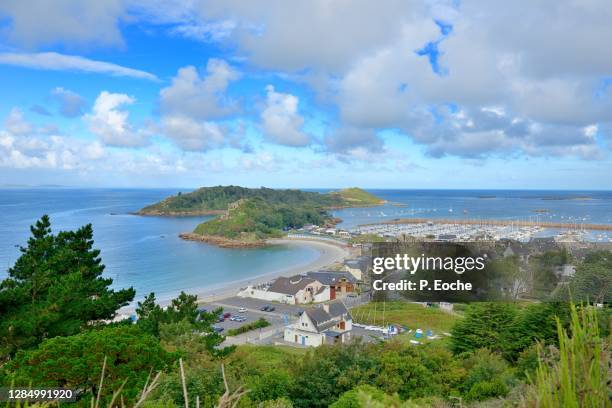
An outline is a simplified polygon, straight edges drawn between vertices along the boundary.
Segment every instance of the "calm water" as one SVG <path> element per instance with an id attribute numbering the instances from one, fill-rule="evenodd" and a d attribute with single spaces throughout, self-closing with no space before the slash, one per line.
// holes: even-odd
<path id="1" fill-rule="evenodd" d="M 612 224 L 612 191 L 546 191 L 452 190 L 368 190 L 372 193 L 388 201 L 388 204 L 371 208 L 345 209 L 334 213 L 345 221 L 341 225 L 345 228 L 351 228 L 364 223 L 380 222 L 398 218 L 484 219 L 550 221 L 572 223 Z"/>
<path id="2" fill-rule="evenodd" d="M 88 223 L 93 223 L 96 246 L 101 249 L 107 276 L 114 278 L 114 287 L 134 286 L 137 291 L 137 299 L 154 290 L 160 299 L 168 299 L 182 290 L 214 289 L 228 282 L 246 279 L 267 273 L 311 262 L 319 255 L 316 251 L 307 247 L 294 247 L 278 246 L 261 249 L 222 249 L 199 243 L 183 241 L 176 236 L 181 232 L 190 231 L 206 217 L 169 218 L 133 216 L 128 213 L 173 194 L 178 190 L 74 189 L 0 189 L 0 279 L 6 275 L 6 270 L 20 254 L 16 245 L 24 245 L 29 235 L 29 226 L 45 213 L 50 214 L 53 230 L 72 229 Z M 342 227 L 350 228 L 362 223 L 381 221 L 402 217 L 525 219 L 537 217 L 541 220 L 612 224 L 612 192 L 498 191 L 370 190 L 391 203 L 372 208 L 348 209 L 334 212 L 344 220 Z M 544 209 L 549 212 L 543 214 L 532 211 Z M 587 200 L 573 198 L 589 196 Z"/>
<path id="3" fill-rule="evenodd" d="M 116 288 L 134 286 L 137 291 L 137 299 L 152 291 L 162 300 L 167 300 L 183 290 L 215 289 L 225 283 L 248 278 L 310 262 L 318 257 L 318 251 L 307 247 L 281 246 L 259 249 L 223 249 L 195 242 L 184 241 L 178 238 L 178 233 L 190 231 L 206 217 L 167 218 L 163 217 L 143 217 L 128 214 L 176 192 L 176 190 L 110 190 L 106 189 L 78 190 L 74 189 L 64 190 L 49 189 L 31 190 L 14 189 L 10 190 L 0 190 L 0 278 L 5 277 L 8 266 L 12 265 L 19 255 L 17 245 L 25 244 L 29 235 L 29 226 L 45 213 L 50 214 L 53 230 L 72 229 L 91 222 L 94 228 L 95 246 L 100 249 L 107 276 L 112 277 Z"/>

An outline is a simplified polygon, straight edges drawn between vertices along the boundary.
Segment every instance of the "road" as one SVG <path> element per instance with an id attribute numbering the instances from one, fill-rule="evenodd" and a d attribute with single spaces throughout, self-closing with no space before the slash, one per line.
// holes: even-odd
<path id="1" fill-rule="evenodd" d="M 257 320 L 263 317 L 272 325 L 265 328 L 252 331 L 235 336 L 228 336 L 223 345 L 234 345 L 251 343 L 254 344 L 269 344 L 273 342 L 274 338 L 280 338 L 283 334 L 285 325 L 294 323 L 303 309 L 294 305 L 279 304 L 257 299 L 248 298 L 230 297 L 217 302 L 211 302 L 201 304 L 209 311 L 219 308 L 221 308 L 226 312 L 246 318 L 245 322 L 236 322 L 226 318 L 224 322 L 215 323 L 215 326 L 224 328 L 224 334 L 228 329 L 236 328 Z M 272 312 L 260 311 L 263 306 L 273 306 L 276 310 Z M 242 307 L 247 309 L 246 313 L 239 313 L 238 310 Z"/>
<path id="2" fill-rule="evenodd" d="M 250 298 L 230 297 L 223 300 L 201 304 L 209 311 L 219 307 L 233 315 L 239 315 L 246 318 L 246 322 L 235 322 L 227 319 L 223 322 L 215 323 L 215 326 L 224 328 L 222 334 L 230 329 L 239 327 L 263 317 L 272 324 L 268 327 L 255 330 L 235 336 L 227 336 L 222 346 L 249 344 L 271 344 L 282 340 L 285 326 L 296 322 L 300 314 L 304 311 L 304 307 L 293 305 L 274 303 L 263 300 Z M 369 331 L 361 328 L 353 327 L 353 337 L 362 337 L 364 341 L 377 341 L 382 337 L 380 333 Z M 343 301 L 347 308 L 352 308 L 368 302 L 370 294 L 366 293 L 359 296 L 343 298 Z M 276 309 L 272 312 L 266 312 L 259 310 L 264 306 L 272 306 Z M 247 308 L 247 313 L 241 313 L 237 311 L 242 307 Z"/>

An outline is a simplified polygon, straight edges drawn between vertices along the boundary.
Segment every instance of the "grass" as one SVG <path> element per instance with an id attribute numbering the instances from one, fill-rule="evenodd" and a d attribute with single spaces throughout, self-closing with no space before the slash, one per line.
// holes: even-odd
<path id="1" fill-rule="evenodd" d="M 601 337 L 598 325 L 597 311 L 594 307 L 582 306 L 578 308 L 571 304 L 571 326 L 569 332 L 563 329 L 559 320 L 557 322 L 559 344 L 557 361 L 547 364 L 542 346 L 539 347 L 539 365 L 528 396 L 528 406 L 535 406 L 547 408 L 560 407 L 568 407 L 572 408 L 585 407 L 597 408 L 610 406 L 609 374 L 611 357 L 610 352 L 610 338 L 605 339 Z"/>
<path id="2" fill-rule="evenodd" d="M 330 194 L 336 194 L 342 197 L 346 201 L 350 203 L 352 202 L 361 205 L 376 205 L 381 204 L 385 201 L 359 188 L 354 187 L 341 190 L 337 192 L 333 192 Z"/>
<path id="3" fill-rule="evenodd" d="M 449 332 L 455 322 L 460 317 L 437 308 L 429 307 L 424 307 L 420 304 L 411 303 L 400 301 L 392 301 L 390 302 L 371 302 L 351 309 L 351 313 L 355 322 L 371 325 L 385 325 L 394 324 L 408 327 L 410 329 L 416 329 L 431 330 L 436 333 Z"/>

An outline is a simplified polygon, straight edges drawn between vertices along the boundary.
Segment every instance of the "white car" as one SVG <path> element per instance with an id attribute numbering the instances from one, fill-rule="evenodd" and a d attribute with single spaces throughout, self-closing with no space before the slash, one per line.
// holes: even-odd
<path id="1" fill-rule="evenodd" d="M 240 307 L 238 311 L 240 313 L 246 313 L 247 311 L 247 309 L 243 307 Z"/>

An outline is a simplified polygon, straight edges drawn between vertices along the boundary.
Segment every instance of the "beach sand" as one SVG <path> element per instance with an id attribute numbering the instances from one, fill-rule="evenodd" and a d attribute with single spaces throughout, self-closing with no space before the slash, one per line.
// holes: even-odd
<path id="1" fill-rule="evenodd" d="M 212 290 L 206 290 L 197 292 L 199 302 L 206 302 L 218 301 L 225 298 L 235 296 L 240 289 L 250 285 L 255 285 L 268 282 L 280 276 L 287 277 L 312 271 L 323 269 L 335 263 L 340 262 L 351 256 L 351 251 L 349 247 L 318 240 L 288 238 L 284 239 L 272 239 L 267 242 L 272 245 L 283 245 L 308 246 L 319 251 L 319 257 L 309 263 L 271 272 L 266 274 L 242 280 L 227 283 L 223 287 Z"/>
<path id="2" fill-rule="evenodd" d="M 185 292 L 189 294 L 197 294 L 199 303 L 218 301 L 226 298 L 235 296 L 241 288 L 245 288 L 249 285 L 256 285 L 270 281 L 280 276 L 291 276 L 317 270 L 323 269 L 352 256 L 352 248 L 338 244 L 313 239 L 290 238 L 267 240 L 270 245 L 308 246 L 318 251 L 319 255 L 316 259 L 309 263 L 271 272 L 246 279 L 229 282 L 214 288 L 185 288 Z M 128 317 L 133 314 L 136 308 L 135 302 L 119 310 L 118 314 L 118 318 L 123 318 Z M 159 300 L 159 304 L 163 306 L 169 304 L 169 300 Z"/>

